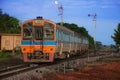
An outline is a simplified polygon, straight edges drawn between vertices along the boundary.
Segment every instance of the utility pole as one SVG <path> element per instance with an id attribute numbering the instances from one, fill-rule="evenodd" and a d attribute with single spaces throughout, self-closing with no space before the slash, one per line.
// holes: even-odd
<path id="1" fill-rule="evenodd" d="M 93 16 L 91 17 L 93 17 L 94 25 L 94 45 L 95 55 L 96 53 L 96 16 L 98 15 L 94 14 L 88 14 L 89 17 Z"/>
<path id="2" fill-rule="evenodd" d="M 58 0 L 56 0 L 55 3 L 58 7 L 59 12 L 58 16 L 60 16 L 61 20 L 61 21 L 60 25 L 63 26 L 63 8 L 62 4 L 59 3 Z"/>

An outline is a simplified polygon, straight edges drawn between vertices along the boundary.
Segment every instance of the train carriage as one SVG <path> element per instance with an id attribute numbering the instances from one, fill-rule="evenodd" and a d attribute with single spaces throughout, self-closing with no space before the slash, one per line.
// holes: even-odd
<path id="1" fill-rule="evenodd" d="M 56 27 L 55 23 L 51 22 L 47 20 L 42 20 L 41 18 L 37 18 L 37 19 L 27 21 L 22 24 L 22 32 L 21 30 L 22 36 L 22 40 L 21 45 L 22 49 L 23 59 L 25 62 L 52 62 L 53 60 L 54 55 L 56 46 L 56 38 L 55 33 L 56 35 L 55 29 L 56 31 Z"/>
<path id="2" fill-rule="evenodd" d="M 22 23 L 21 27 L 22 43 L 21 41 L 22 54 L 24 62 L 53 62 L 54 60 L 54 58 L 64 58 L 69 57 L 69 56 L 79 52 L 80 53 L 83 49 L 86 50 L 87 48 L 88 42 L 87 38 L 77 33 L 62 26 L 58 25 L 57 26 L 54 22 L 47 20 L 41 18 L 43 17 L 38 17 L 37 19 L 29 20 Z M 87 42 L 86 43 L 86 44 L 83 43 Z"/>
<path id="3" fill-rule="evenodd" d="M 59 25 L 57 25 L 56 28 L 56 43 L 57 41 L 56 49 L 55 58 L 62 58 L 69 57 L 70 53 L 72 50 L 72 45 L 74 44 L 74 40 L 71 40 L 74 39 L 74 38 L 71 39 L 71 35 L 72 36 L 74 36 L 74 32 L 64 27 L 62 27 Z"/>

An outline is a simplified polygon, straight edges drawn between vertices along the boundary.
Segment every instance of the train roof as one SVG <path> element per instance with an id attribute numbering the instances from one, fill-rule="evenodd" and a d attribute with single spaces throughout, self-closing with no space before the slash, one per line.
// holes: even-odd
<path id="1" fill-rule="evenodd" d="M 73 31 L 69 29 L 64 26 L 61 26 L 56 24 L 56 27 L 59 29 L 69 32 L 73 34 L 74 34 L 74 31 Z"/>
<path id="2" fill-rule="evenodd" d="M 57 25 L 57 28 L 67 31 L 77 36 L 79 36 L 83 38 L 86 38 L 87 40 L 87 37 L 82 35 L 83 34 L 81 34 L 69 29 L 70 28 L 67 28 L 64 26 Z"/>
<path id="3" fill-rule="evenodd" d="M 64 26 L 61 26 L 52 21 L 47 19 L 43 19 L 42 17 L 38 17 L 35 19 L 28 20 L 23 22 L 23 24 L 28 22 L 32 22 L 34 20 L 42 20 L 50 22 L 54 24 L 56 24 L 56 26 L 57 28 L 68 32 L 72 34 L 74 34 L 81 37 L 86 38 L 88 37 L 81 35 L 81 34 L 69 29 Z"/>

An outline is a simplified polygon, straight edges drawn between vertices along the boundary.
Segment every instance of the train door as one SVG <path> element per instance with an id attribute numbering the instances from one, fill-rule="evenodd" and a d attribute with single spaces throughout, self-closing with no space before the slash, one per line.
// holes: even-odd
<path id="1" fill-rule="evenodd" d="M 43 50 L 43 27 L 42 26 L 40 27 L 35 27 L 35 41 L 36 39 L 35 45 L 39 46 L 34 49 L 37 49 L 42 52 Z"/>

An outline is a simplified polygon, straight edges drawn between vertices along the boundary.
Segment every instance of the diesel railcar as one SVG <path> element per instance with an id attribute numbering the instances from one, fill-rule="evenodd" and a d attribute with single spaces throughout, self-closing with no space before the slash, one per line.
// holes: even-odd
<path id="1" fill-rule="evenodd" d="M 64 58 L 68 57 L 72 55 L 76 55 L 74 54 L 79 53 L 86 51 L 88 48 L 88 39 L 86 37 L 79 34 L 62 26 L 58 25 L 55 23 L 49 20 L 46 20 L 41 17 L 37 17 L 36 19 L 29 20 L 22 23 L 21 28 L 21 33 L 22 37 L 21 46 L 22 54 L 24 62 L 53 62 L 55 58 Z"/>

